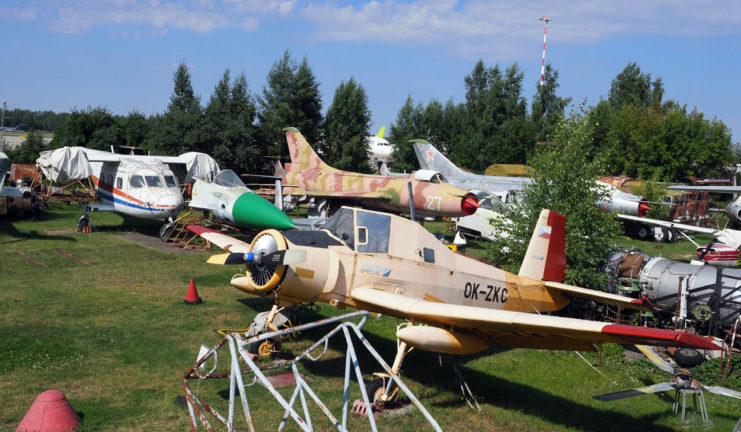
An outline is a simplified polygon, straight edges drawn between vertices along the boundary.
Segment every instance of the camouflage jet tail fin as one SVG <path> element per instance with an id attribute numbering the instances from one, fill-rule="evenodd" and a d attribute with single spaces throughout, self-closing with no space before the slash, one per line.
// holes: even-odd
<path id="1" fill-rule="evenodd" d="M 391 176 L 391 173 L 386 164 L 386 162 L 383 162 L 380 167 L 379 169 L 379 173 L 382 175 L 387 176 Z"/>
<path id="2" fill-rule="evenodd" d="M 288 147 L 291 160 L 291 166 L 299 169 L 314 168 L 326 171 L 335 171 L 337 170 L 324 163 L 300 132 L 295 128 L 290 127 L 285 128 Z"/>
<path id="3" fill-rule="evenodd" d="M 427 169 L 436 171 L 448 177 L 456 177 L 465 176 L 466 173 L 462 171 L 431 144 L 425 140 L 419 139 L 410 140 L 413 144 L 415 154 L 422 169 Z"/>
<path id="4" fill-rule="evenodd" d="M 276 159 L 274 163 L 274 176 L 278 176 L 282 177 L 283 173 L 284 173 L 285 169 L 280 160 Z"/>
<path id="5" fill-rule="evenodd" d="M 565 279 L 566 258 L 565 253 L 565 217 L 553 211 L 545 209 L 540 214 L 520 270 L 519 275 L 538 280 L 561 282 Z"/>

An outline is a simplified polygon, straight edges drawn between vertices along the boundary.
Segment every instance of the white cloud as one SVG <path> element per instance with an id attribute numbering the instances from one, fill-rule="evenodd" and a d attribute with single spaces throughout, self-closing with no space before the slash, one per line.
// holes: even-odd
<path id="1" fill-rule="evenodd" d="M 35 7 L 6 7 L 0 6 L 0 19 L 16 20 L 22 22 L 30 22 L 35 20 L 39 12 L 39 9 Z"/>

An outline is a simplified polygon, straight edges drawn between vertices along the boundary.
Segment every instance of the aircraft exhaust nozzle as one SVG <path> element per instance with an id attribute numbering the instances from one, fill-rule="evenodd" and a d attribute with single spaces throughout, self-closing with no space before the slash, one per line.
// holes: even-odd
<path id="1" fill-rule="evenodd" d="M 429 351 L 453 354 L 475 354 L 486 349 L 490 346 L 486 341 L 479 337 L 463 333 L 455 332 L 436 327 L 420 326 L 407 326 L 397 331 L 396 335 L 399 340 L 401 340 L 409 345 L 422 350 Z"/>
<path id="2" fill-rule="evenodd" d="M 479 207 L 478 200 L 474 194 L 468 193 L 463 199 L 461 203 L 461 209 L 463 213 L 467 216 L 474 214 Z"/>
<path id="3" fill-rule="evenodd" d="M 638 208 L 638 216 L 641 217 L 645 217 L 647 213 L 651 210 L 652 210 L 645 200 L 643 200 L 639 203 Z"/>

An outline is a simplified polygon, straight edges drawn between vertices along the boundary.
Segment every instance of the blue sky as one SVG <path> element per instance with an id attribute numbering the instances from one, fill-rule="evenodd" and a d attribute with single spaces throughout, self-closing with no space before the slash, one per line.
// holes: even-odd
<path id="1" fill-rule="evenodd" d="M 741 73 L 741 2 L 733 0 L 710 1 L 630 0 L 615 2 L 576 0 L 567 3 L 552 1 L 384 1 L 210 0 L 107 1 L 79 0 L 0 1 L 0 34 L 4 50 L 0 60 L 0 99 L 7 100 L 8 107 L 63 112 L 101 105 L 120 115 L 135 110 L 151 115 L 165 111 L 173 86 L 172 75 L 180 61 L 188 64 L 194 88 L 204 105 L 227 67 L 235 75 L 244 71 L 252 94 L 261 94 L 270 66 L 288 49 L 296 61 L 306 57 L 320 83 L 325 111 L 338 85 L 352 76 L 366 88 L 372 113 L 372 132 L 394 121 L 408 94 L 425 105 L 430 99 L 464 101 L 464 77 L 471 72 L 476 61 L 482 59 L 488 66 L 518 63 L 525 75 L 524 94 L 529 104 L 539 79 L 544 26 L 538 17 L 549 15 L 547 59 L 559 72 L 560 94 L 592 106 L 608 94 L 611 81 L 629 62 L 636 62 L 644 73 L 664 79 L 665 96 L 723 121 L 734 133 L 734 142 L 741 141 L 740 77 Z"/>

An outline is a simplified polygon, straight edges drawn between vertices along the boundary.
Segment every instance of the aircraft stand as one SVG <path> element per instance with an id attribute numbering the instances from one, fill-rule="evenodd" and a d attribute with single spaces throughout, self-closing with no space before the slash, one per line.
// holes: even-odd
<path id="1" fill-rule="evenodd" d="M 692 395 L 693 404 L 695 412 L 698 412 L 698 399 L 699 401 L 699 411 L 702 421 L 702 425 L 708 427 L 712 426 L 712 423 L 709 419 L 702 389 L 689 389 L 677 389 L 675 392 L 674 400 L 672 408 L 675 414 L 678 412 L 680 401 L 679 402 L 680 394 L 682 399 L 681 404 L 682 409 L 681 413 L 682 419 L 682 423 L 686 424 L 686 415 L 687 393 Z"/>
<path id="2" fill-rule="evenodd" d="M 414 406 L 418 408 L 434 431 L 441 431 L 440 427 L 420 402 L 370 344 L 361 331 L 370 314 L 366 311 L 358 311 L 282 330 L 265 333 L 246 339 L 238 333 L 230 333 L 212 348 L 203 350 L 198 361 L 182 376 L 193 431 L 198 431 L 199 423 L 208 431 L 213 430 L 207 413 L 226 426 L 228 431 L 236 431 L 237 419 L 234 414 L 240 402 L 248 431 L 256 431 L 250 408 L 246 387 L 261 384 L 251 390 L 253 401 L 264 406 L 266 402 L 265 389 L 285 411 L 277 429 L 282 432 L 290 418 L 304 431 L 313 431 L 314 427 L 309 410 L 312 400 L 337 431 L 346 431 L 350 392 L 350 383 L 353 369 L 371 430 L 377 431 L 376 421 L 362 375 L 353 341 L 352 334 L 357 338 Z M 344 378 L 341 421 L 333 415 L 329 408 L 308 385 L 311 380 L 298 373 L 300 361 L 318 361 L 328 352 L 330 337 L 343 334 L 346 342 Z M 335 326 L 316 342 L 292 359 L 261 366 L 257 365 L 248 351 L 251 344 L 327 325 Z M 201 389 L 201 383 L 212 379 L 227 379 L 229 383 L 228 398 L 228 412 L 225 416 L 201 399 L 200 392 L 207 393 L 207 389 Z M 292 374 L 295 386 L 288 401 L 269 380 L 276 377 L 273 372 L 280 369 L 290 369 L 283 376 Z M 226 364 L 228 371 L 219 370 L 219 354 L 230 353 L 230 360 Z M 296 406 L 298 399 L 301 404 L 302 415 Z M 317 429 L 326 429 L 326 420 L 321 426 L 317 425 Z M 190 385 L 195 379 L 196 383 L 195 392 Z M 360 318 L 359 323 L 351 322 L 352 318 Z M 205 373 L 206 366 L 211 364 L 211 369 Z M 259 391 L 261 395 L 254 396 Z"/>

